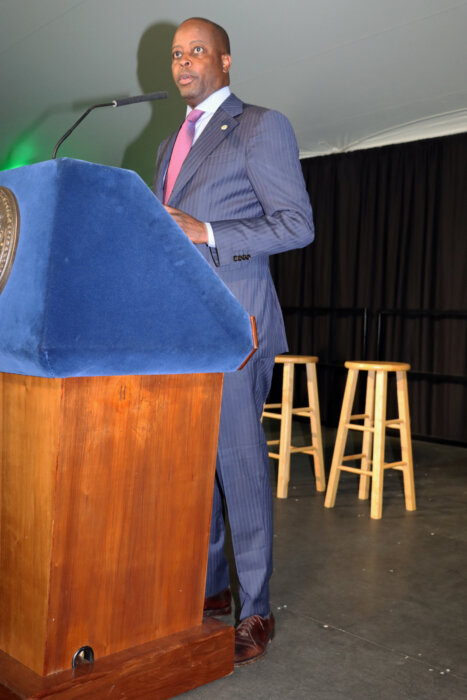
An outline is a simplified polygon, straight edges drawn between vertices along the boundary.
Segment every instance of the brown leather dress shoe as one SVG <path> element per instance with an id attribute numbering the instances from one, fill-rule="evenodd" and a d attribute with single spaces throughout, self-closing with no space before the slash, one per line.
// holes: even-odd
<path id="1" fill-rule="evenodd" d="M 222 616 L 231 614 L 232 609 L 231 604 L 231 590 L 228 588 L 218 594 L 212 596 L 206 597 L 204 601 L 203 616 L 209 617 L 212 616 Z"/>
<path id="2" fill-rule="evenodd" d="M 235 647 L 234 666 L 244 665 L 255 662 L 264 656 L 266 652 L 267 644 L 272 641 L 274 636 L 275 622 L 272 612 L 269 617 L 264 617 L 256 615 L 251 616 L 244 619 L 239 623 L 235 631 Z"/>

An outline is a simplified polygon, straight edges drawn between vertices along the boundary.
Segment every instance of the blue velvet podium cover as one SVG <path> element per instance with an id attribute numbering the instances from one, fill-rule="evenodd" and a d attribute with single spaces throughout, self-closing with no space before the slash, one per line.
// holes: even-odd
<path id="1" fill-rule="evenodd" d="M 136 374 L 165 374 L 234 371 L 251 352 L 253 343 L 249 316 L 217 276 L 137 174 L 131 171 L 63 158 L 0 173 L 0 184 L 14 192 L 20 211 L 20 231 L 16 255 L 10 276 L 0 297 L 0 372 L 47 377 L 94 376 Z"/>

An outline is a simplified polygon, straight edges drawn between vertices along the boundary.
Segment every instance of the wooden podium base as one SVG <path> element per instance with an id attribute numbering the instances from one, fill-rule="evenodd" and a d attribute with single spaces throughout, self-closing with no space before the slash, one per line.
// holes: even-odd
<path id="1" fill-rule="evenodd" d="M 132 700 L 161 700 L 173 697 L 194 688 L 233 673 L 234 643 L 234 629 L 216 620 L 206 620 L 201 626 L 107 656 L 91 664 L 83 664 L 74 670 L 59 672 L 43 678 L 5 653 L 0 652 L 0 700 L 52 698 L 56 700 L 75 699 L 100 700 L 104 698 Z"/>
<path id="2" fill-rule="evenodd" d="M 222 382 L 222 374 L 107 377 L 49 379 L 0 373 L 0 698 L 60 698 L 113 699 L 167 698 L 233 672 L 234 630 L 215 622 L 203 623 L 203 607 Z M 84 646 L 92 651 L 95 661 L 72 670 L 72 661 Z"/>

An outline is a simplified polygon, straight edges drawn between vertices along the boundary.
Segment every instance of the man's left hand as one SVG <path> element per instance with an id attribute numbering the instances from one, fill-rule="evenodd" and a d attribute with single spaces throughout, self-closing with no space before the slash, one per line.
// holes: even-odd
<path id="1" fill-rule="evenodd" d="M 182 229 L 191 241 L 196 244 L 208 243 L 208 234 L 207 229 L 204 223 L 185 213 L 175 208 L 165 205 L 165 209 Z"/>

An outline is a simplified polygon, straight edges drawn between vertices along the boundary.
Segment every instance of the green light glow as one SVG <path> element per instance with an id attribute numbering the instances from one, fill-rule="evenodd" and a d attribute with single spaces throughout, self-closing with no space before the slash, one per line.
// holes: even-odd
<path id="1" fill-rule="evenodd" d="M 13 144 L 4 161 L 0 163 L 0 170 L 6 170 L 16 168 L 34 163 L 39 161 L 37 143 L 30 137 L 28 138 L 24 138 Z"/>

